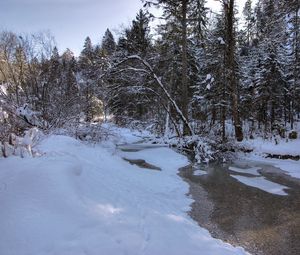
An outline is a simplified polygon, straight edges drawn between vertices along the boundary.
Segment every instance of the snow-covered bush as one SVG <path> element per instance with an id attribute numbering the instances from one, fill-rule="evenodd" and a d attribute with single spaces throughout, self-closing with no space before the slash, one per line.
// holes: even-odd
<path id="1" fill-rule="evenodd" d="M 25 135 L 22 137 L 16 135 L 12 133 L 9 137 L 9 141 L 2 144 L 0 144 L 1 149 L 2 153 L 1 152 L 0 156 L 2 155 L 5 157 L 9 157 L 13 155 L 15 156 L 26 157 L 30 157 L 35 155 L 35 150 L 34 152 L 33 148 L 36 144 L 43 134 L 39 129 L 35 128 L 32 128 L 26 131 L 25 130 Z"/>
<path id="2" fill-rule="evenodd" d="M 62 135 L 67 135 L 83 141 L 92 142 L 97 142 L 101 141 L 106 140 L 111 136 L 113 135 L 113 132 L 109 129 L 103 126 L 101 122 L 94 123 L 73 121 L 74 122 L 69 122 L 60 128 L 54 129 L 49 132 L 49 133 Z"/>
<path id="3" fill-rule="evenodd" d="M 8 117 L 9 117 L 6 111 L 1 107 L 0 108 L 0 142 L 5 140 L 4 139 L 4 138 L 7 134 L 9 129 L 8 122 Z"/>
<path id="4" fill-rule="evenodd" d="M 206 142 L 202 140 L 198 140 L 196 145 L 194 149 L 195 151 L 195 158 L 198 163 L 202 162 L 207 163 L 214 159 L 213 155 L 213 151 L 210 145 Z"/>
<path id="5" fill-rule="evenodd" d="M 243 151 L 249 150 L 249 148 L 244 148 L 243 145 L 235 142 L 234 138 L 226 142 L 222 142 L 221 140 L 216 137 L 211 137 L 195 135 L 193 136 L 186 136 L 181 138 L 174 136 L 171 138 L 164 137 L 158 138 L 150 138 L 153 143 L 163 144 L 167 144 L 171 147 L 175 148 L 187 154 L 193 158 L 197 163 L 209 163 L 215 161 L 221 161 L 221 162 L 233 160 L 234 158 L 234 152 Z"/>
<path id="6" fill-rule="evenodd" d="M 5 110 L 4 111 L 2 107 L 0 107 L 0 123 L 2 124 L 6 122 L 8 118 L 8 114 Z"/>
<path id="7" fill-rule="evenodd" d="M 16 114 L 24 119 L 29 125 L 36 126 L 41 126 L 41 122 L 38 117 L 38 115 L 41 113 L 32 110 L 29 106 L 28 104 L 24 104 L 24 105 L 16 109 Z"/>
<path id="8" fill-rule="evenodd" d="M 5 107 L 0 107 L 0 141 L 3 143 L 8 141 L 8 138 L 11 133 L 15 133 L 19 135 L 25 130 L 24 122 L 20 120 L 19 117 L 14 114 L 11 113 L 14 112 L 13 107 L 5 105 Z M 4 105 L 3 103 L 2 106 Z"/>
<path id="9" fill-rule="evenodd" d="M 106 133 L 104 129 L 102 128 L 100 123 L 83 123 L 85 124 L 80 124 L 75 131 L 75 134 L 72 135 L 76 137 L 76 138 L 84 141 L 98 142 L 106 138 Z"/>

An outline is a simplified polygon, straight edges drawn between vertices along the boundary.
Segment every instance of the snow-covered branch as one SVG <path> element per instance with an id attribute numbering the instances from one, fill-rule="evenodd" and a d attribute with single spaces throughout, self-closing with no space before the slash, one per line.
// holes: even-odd
<path id="1" fill-rule="evenodd" d="M 189 134 L 193 136 L 194 134 L 193 130 L 190 124 L 177 104 L 168 91 L 166 87 L 161 80 L 161 78 L 157 76 L 150 64 L 144 59 L 137 55 L 132 55 L 127 57 L 117 64 L 116 67 L 130 60 L 136 60 L 140 62 L 146 69 L 141 69 L 129 68 L 129 70 L 133 70 L 146 72 L 150 74 L 152 77 L 157 83 L 162 90 L 169 101 L 174 108 L 175 108 L 176 112 L 181 120 L 183 121 L 184 125 L 188 128 Z M 128 70 L 125 67 L 124 71 Z"/>

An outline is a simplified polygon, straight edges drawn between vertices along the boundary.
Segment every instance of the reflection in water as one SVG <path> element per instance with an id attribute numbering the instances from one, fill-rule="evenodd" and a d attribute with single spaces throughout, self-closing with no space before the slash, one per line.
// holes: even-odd
<path id="1" fill-rule="evenodd" d="M 271 166 L 260 165 L 261 170 L 257 171 L 267 179 L 289 188 L 284 191 L 289 195 L 285 196 L 275 195 L 254 187 L 248 186 L 231 177 L 232 171 L 228 170 L 229 165 L 211 165 L 203 167 L 202 165 L 201 170 L 206 170 L 208 174 L 194 175 L 194 171 L 200 168 L 191 166 L 182 169 L 180 174 L 190 185 L 190 192 L 195 201 L 192 206 L 191 217 L 201 225 L 209 230 L 213 236 L 234 244 L 242 246 L 249 250 L 252 254 L 293 255 L 300 254 L 300 181 L 287 176 L 283 174 Z M 247 177 L 247 173 L 240 173 L 240 175 Z M 248 167 L 258 167 L 249 163 Z"/>
<path id="2" fill-rule="evenodd" d="M 136 152 L 147 149 L 159 148 L 164 147 L 168 147 L 167 145 L 155 144 L 145 143 L 137 142 L 139 143 L 127 144 L 121 144 L 117 145 L 117 149 L 118 149 L 125 152 Z"/>

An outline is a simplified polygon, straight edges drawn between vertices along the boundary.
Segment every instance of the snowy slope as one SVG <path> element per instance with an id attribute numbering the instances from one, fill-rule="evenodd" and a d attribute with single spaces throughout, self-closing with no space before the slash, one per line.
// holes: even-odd
<path id="1" fill-rule="evenodd" d="M 188 192 L 188 186 L 176 174 L 176 169 L 187 164 L 187 159 L 167 148 L 158 148 L 138 152 L 136 156 L 160 167 L 163 171 L 155 171 L 145 170 L 131 165 L 122 159 L 118 152 L 114 155 L 108 150 L 100 146 L 88 146 L 67 136 L 50 136 L 40 143 L 39 150 L 45 154 L 38 158 L 28 158 L 24 159 L 13 157 L 0 160 L 0 202 L 1 206 L 0 215 L 0 255 L 80 255 L 87 254 L 91 255 L 146 254 L 152 255 L 227 254 L 246 254 L 242 248 L 235 248 L 218 240 L 212 238 L 206 230 L 201 228 L 186 215 L 191 200 L 184 195 Z"/>

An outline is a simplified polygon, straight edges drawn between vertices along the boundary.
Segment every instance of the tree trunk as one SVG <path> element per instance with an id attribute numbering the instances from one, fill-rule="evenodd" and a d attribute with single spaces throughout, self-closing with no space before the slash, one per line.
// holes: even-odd
<path id="1" fill-rule="evenodd" d="M 228 74 L 229 85 L 230 87 L 232 111 L 233 121 L 235 132 L 235 136 L 238 142 L 243 140 L 243 134 L 241 122 L 239 114 L 239 103 L 237 83 L 235 65 L 235 46 L 234 23 L 234 0 L 228 1 L 224 1 L 224 5 L 226 18 L 227 32 L 227 43 L 226 47 L 227 51 L 226 53 L 227 57 L 227 67 L 229 71 Z"/>
<path id="2" fill-rule="evenodd" d="M 182 112 L 186 119 L 188 120 L 188 68 L 187 47 L 187 8 L 188 0 L 182 0 L 182 52 L 182 85 L 181 90 L 182 94 L 182 98 L 181 102 L 182 106 Z M 185 124 L 184 127 L 183 134 L 185 135 L 189 133 L 188 127 Z"/>
<path id="3" fill-rule="evenodd" d="M 299 51 L 298 53 L 299 45 L 299 29 L 298 31 L 299 25 L 299 1 L 296 9 L 295 12 L 295 25 L 294 25 L 296 29 L 295 28 L 294 43 L 295 58 L 294 69 L 294 82 L 293 95 L 291 99 L 291 119 L 290 121 L 291 125 L 291 129 L 294 129 L 294 106 L 296 98 L 296 93 L 295 93 L 297 85 L 298 79 L 298 71 L 299 71 L 297 67 L 299 62 Z"/>
<path id="4" fill-rule="evenodd" d="M 170 114 L 169 115 L 170 109 L 170 104 L 168 101 L 167 106 L 166 116 L 165 125 L 164 136 L 168 137 L 169 135 L 169 128 Z"/>

